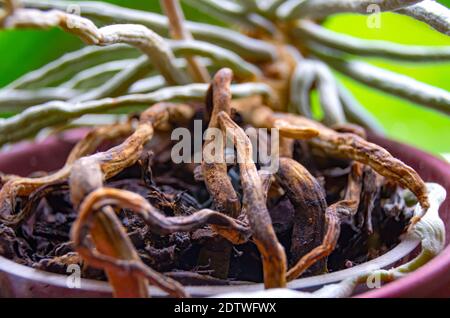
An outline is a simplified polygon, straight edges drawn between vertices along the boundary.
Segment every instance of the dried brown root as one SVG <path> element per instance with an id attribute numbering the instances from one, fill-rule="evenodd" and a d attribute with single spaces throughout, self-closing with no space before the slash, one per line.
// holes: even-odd
<path id="1" fill-rule="evenodd" d="M 189 120 L 194 114 L 194 110 L 190 106 L 182 104 L 161 103 L 153 106 L 141 115 L 141 121 L 135 132 L 119 146 L 113 148 L 108 151 L 96 154 L 90 157 L 92 161 L 100 164 L 106 179 L 110 178 L 136 162 L 140 156 L 144 145 L 153 135 L 154 129 L 168 124 L 172 122 L 178 123 Z M 68 178 L 72 170 L 73 164 L 78 158 L 85 156 L 97 149 L 100 144 L 107 140 L 113 140 L 128 135 L 132 131 L 132 127 L 130 123 L 102 127 L 88 134 L 72 151 L 68 158 L 65 166 L 60 170 L 53 174 L 40 178 L 16 178 L 9 181 L 3 186 L 0 192 L 0 214 L 2 222 L 9 225 L 15 225 L 19 223 L 25 215 L 23 212 L 16 215 L 11 214 L 15 205 L 14 200 L 17 196 L 27 196 L 40 187 L 49 184 L 61 181 Z"/>
<path id="2" fill-rule="evenodd" d="M 144 145 L 153 137 L 154 130 L 172 123 L 179 123 L 186 122 L 192 118 L 194 114 L 194 110 L 191 106 L 183 104 L 164 103 L 160 103 L 151 107 L 141 114 L 139 124 L 133 134 L 126 139 L 123 143 L 104 152 L 97 153 L 81 160 L 87 161 L 91 164 L 99 164 L 105 180 L 117 174 L 138 161 L 141 156 Z M 77 206 L 82 200 L 84 196 L 80 196 L 79 200 L 76 200 Z M 81 179 L 89 177 L 80 175 L 76 179 Z"/>
<path id="3" fill-rule="evenodd" d="M 348 176 L 348 179 L 346 191 L 344 198 L 344 200 L 359 200 L 360 196 L 361 196 L 363 176 L 363 170 L 364 166 L 361 163 L 357 162 L 353 162 L 350 172 Z"/>
<path id="4" fill-rule="evenodd" d="M 280 162 L 279 169 L 276 174 L 276 178 L 278 182 L 282 187 L 295 208 L 295 216 L 293 228 L 291 248 L 292 262 L 295 263 L 312 250 L 321 244 L 325 230 L 325 213 L 327 206 L 324 190 L 313 176 L 299 163 L 293 159 L 285 158 L 280 158 Z M 325 267 L 325 262 L 323 261 L 315 266 L 314 271 L 319 273 L 324 271 Z"/>
<path id="5" fill-rule="evenodd" d="M 102 206 L 100 213 L 94 215 L 92 223 L 82 217 L 82 213 L 85 199 L 90 193 L 102 188 L 104 179 L 110 178 L 138 161 L 141 156 L 145 144 L 153 137 L 154 129 L 160 127 L 164 127 L 173 122 L 188 121 L 194 114 L 193 108 L 187 105 L 179 104 L 161 103 L 155 105 L 141 114 L 139 124 L 134 133 L 121 144 L 105 152 L 82 158 L 75 162 L 71 171 L 70 178 L 71 201 L 74 207 L 80 207 L 80 215 L 72 228 L 72 237 L 76 249 L 91 266 L 105 269 L 107 275 L 117 297 L 148 297 L 147 280 L 167 291 L 172 295 L 181 297 L 186 295 L 179 284 L 161 275 L 146 267 L 140 259 L 136 251 L 110 206 Z M 82 240 L 90 233 L 98 252 L 89 248 Z M 89 231 L 85 231 L 85 224 L 91 224 Z"/>
<path id="6" fill-rule="evenodd" d="M 311 127 L 315 127 L 320 131 L 320 135 L 316 138 L 314 138 L 309 141 L 312 146 L 318 148 L 324 152 L 329 156 L 355 160 L 368 165 L 381 175 L 392 181 L 393 181 L 410 190 L 415 194 L 425 212 L 429 208 L 428 193 L 424 182 L 416 171 L 401 161 L 395 158 L 385 149 L 375 144 L 371 143 L 356 135 L 351 133 L 338 133 L 314 121 L 301 117 L 297 117 L 292 120 L 299 125 L 306 125 Z"/>
<path id="7" fill-rule="evenodd" d="M 267 171 L 263 171 L 259 170 L 258 173 L 260 177 L 262 186 L 263 192 L 265 194 L 266 200 L 267 200 L 269 189 L 270 191 L 270 187 L 272 184 L 273 178 L 272 174 L 265 172 Z"/>
<path id="8" fill-rule="evenodd" d="M 45 258 L 34 264 L 33 263 L 33 268 L 39 269 L 42 270 L 47 270 L 47 271 L 52 268 L 60 268 L 66 271 L 69 265 L 77 265 L 81 263 L 81 258 L 79 254 L 74 252 L 70 252 L 66 254 L 65 255 L 59 256 L 52 258 Z"/>
<path id="9" fill-rule="evenodd" d="M 279 142 L 279 155 L 280 157 L 289 158 L 293 158 L 294 153 L 295 139 L 288 138 L 282 137 Z"/>
<path id="10" fill-rule="evenodd" d="M 100 164 L 103 173 L 106 179 L 110 178 L 136 162 L 140 158 L 144 146 L 152 137 L 154 133 L 154 129 L 165 126 L 170 123 L 179 123 L 186 122 L 193 117 L 195 110 L 190 106 L 185 104 L 165 103 L 160 103 L 151 107 L 141 114 L 140 122 L 134 133 L 121 144 L 105 152 L 96 154 L 90 157 Z"/>
<path id="11" fill-rule="evenodd" d="M 280 136 L 287 138 L 298 139 L 308 139 L 313 138 L 319 135 L 319 131 L 317 129 L 308 127 L 300 126 L 293 124 L 287 120 L 283 119 L 275 119 L 272 124 L 272 127 L 279 129 Z"/>
<path id="12" fill-rule="evenodd" d="M 227 164 L 225 157 L 225 145 L 224 140 L 214 140 L 220 136 L 216 135 L 205 141 L 203 151 L 202 170 L 204 182 L 213 200 L 215 209 L 220 212 L 230 216 L 236 218 L 241 214 L 241 207 L 240 200 L 236 192 L 228 175 Z M 230 105 L 232 97 L 230 87 L 233 77 L 233 72 L 227 68 L 223 68 L 216 73 L 208 90 L 206 98 L 206 117 L 209 117 L 208 131 L 211 132 L 215 129 L 219 130 L 219 125 L 217 115 L 221 111 L 231 114 L 231 107 Z M 226 278 L 228 275 L 232 247 L 230 243 L 220 238 L 213 238 L 205 244 L 200 251 L 199 260 L 199 264 L 207 266 L 213 271 L 213 275 L 218 278 Z M 214 146 L 214 154 L 209 150 L 209 145 Z M 217 253 L 216 249 L 222 249 L 222 253 Z"/>
<path id="13" fill-rule="evenodd" d="M 203 177 L 206 186 L 213 199 L 215 208 L 219 211 L 236 218 L 241 212 L 240 201 L 228 175 L 224 152 L 225 143 L 214 140 L 209 140 L 204 143 L 203 159 L 202 163 Z M 224 68 L 217 72 L 209 89 L 207 99 L 207 108 L 211 108 L 210 120 L 208 129 L 219 129 L 218 115 L 222 110 L 229 115 L 231 111 L 231 95 L 230 86 L 233 75 L 232 70 Z M 216 152 L 214 156 L 207 146 L 213 143 L 221 146 L 214 148 Z"/>
<path id="14" fill-rule="evenodd" d="M 367 139 L 367 134 L 366 130 L 362 127 L 358 125 L 349 123 L 344 123 L 346 124 L 336 124 L 331 127 L 331 128 L 337 132 L 342 133 L 351 133 L 356 135 L 364 139 Z"/>
<path id="15" fill-rule="evenodd" d="M 79 221 L 82 223 L 87 222 L 89 216 L 94 212 L 99 210 L 104 206 L 116 206 L 136 213 L 150 226 L 150 230 L 155 233 L 161 235 L 166 235 L 177 232 L 190 232 L 207 225 L 211 225 L 216 232 L 234 244 L 241 244 L 247 242 L 251 235 L 251 231 L 245 223 L 218 212 L 207 209 L 200 210 L 188 216 L 166 217 L 154 207 L 144 198 L 138 194 L 128 191 L 109 188 L 101 188 L 91 193 L 83 202 L 82 208 L 80 210 Z"/>
<path id="16" fill-rule="evenodd" d="M 20 7 L 20 5 L 18 1 L 16 0 L 5 0 L 1 2 L 3 2 L 3 6 L 0 10 L 0 24 L 3 24 L 5 19 L 9 16 L 14 13 L 14 11 Z"/>
<path id="17" fill-rule="evenodd" d="M 233 102 L 233 106 L 243 118 L 245 122 L 256 128 L 265 128 L 269 129 L 276 128 L 278 129 L 281 137 L 296 139 L 310 139 L 319 135 L 320 133 L 316 127 L 311 127 L 303 125 L 297 125 L 291 122 L 290 118 L 279 118 L 275 115 L 280 114 L 267 107 L 262 105 L 262 100 L 258 97 L 254 97 L 250 98 L 247 98 Z"/>
<path id="18" fill-rule="evenodd" d="M 111 209 L 105 209 L 96 215 L 95 221 L 90 227 L 90 231 L 92 238 L 96 245 L 96 249 L 92 249 L 87 242 L 87 229 L 82 227 L 78 219 L 74 224 L 72 231 L 72 237 L 76 250 L 89 265 L 98 268 L 104 269 L 107 273 L 109 281 L 114 288 L 114 295 L 121 298 L 126 297 L 148 297 L 147 280 L 152 284 L 158 287 L 175 297 L 188 297 L 182 286 L 177 282 L 172 279 L 168 278 L 146 266 L 139 258 L 128 236 L 115 214 Z"/>
<path id="19" fill-rule="evenodd" d="M 217 286 L 238 285 L 242 285 L 246 282 L 236 281 L 232 281 L 221 279 L 216 278 L 211 276 L 188 271 L 177 270 L 172 272 L 165 272 L 164 275 L 171 278 L 175 279 L 184 285 L 191 286 Z"/>
<path id="20" fill-rule="evenodd" d="M 351 200 L 349 201 L 340 201 L 327 208 L 325 214 L 327 229 L 322 244 L 315 248 L 300 259 L 287 273 L 287 280 L 291 281 L 297 278 L 305 272 L 309 267 L 328 256 L 334 251 L 339 238 L 342 220 L 355 213 L 358 205 L 357 202 Z"/>
<path id="21" fill-rule="evenodd" d="M 80 229 L 80 220 L 79 216 L 72 226 L 71 237 L 75 249 L 90 266 L 97 267 L 104 270 L 113 289 L 114 297 L 139 297 L 143 298 L 148 297 L 147 281 L 140 276 L 135 276 L 124 270 L 117 270 L 106 267 L 98 266 L 100 262 L 103 266 L 102 259 L 103 255 L 119 260 L 126 261 L 140 261 L 136 251 L 121 225 L 114 212 L 110 206 L 104 206 L 101 211 L 90 219 L 89 227 Z M 87 195 L 91 192 L 102 187 L 103 181 L 103 175 L 99 163 L 89 157 L 77 160 L 74 165 L 69 180 L 71 200 L 74 207 L 78 209 Z M 86 243 L 89 234 L 94 245 Z M 97 251 L 93 250 L 94 246 Z"/>
<path id="22" fill-rule="evenodd" d="M 416 171 L 401 161 L 395 158 L 385 149 L 375 144 L 371 143 L 352 133 L 339 133 L 315 121 L 296 115 L 280 113 L 274 113 L 267 107 L 260 105 L 256 99 L 252 104 L 235 103 L 235 106 L 246 122 L 256 127 L 264 127 L 271 126 L 275 119 L 282 120 L 299 129 L 310 130 L 315 130 L 319 132 L 318 136 L 308 139 L 311 146 L 319 149 L 329 156 L 354 160 L 370 166 L 379 174 L 413 192 L 417 198 L 423 209 L 423 214 L 415 218 L 412 222 L 417 222 L 423 215 L 429 207 L 428 195 L 426 187 L 424 182 Z M 280 135 L 284 135 L 280 129 Z M 292 136 L 292 138 L 301 138 Z"/>
<path id="23" fill-rule="evenodd" d="M 114 286 L 114 277 L 123 276 L 135 284 L 131 276 L 136 275 L 146 279 L 175 297 L 187 297 L 180 284 L 152 270 L 143 264 L 135 254 L 132 245 L 120 250 L 121 253 L 114 252 L 117 248 L 126 243 L 129 239 L 126 235 L 115 241 L 106 240 L 94 232 L 93 227 L 90 230 L 98 250 L 100 245 L 106 246 L 107 255 L 103 255 L 89 249 L 83 240 L 88 232 L 91 218 L 105 213 L 105 208 L 110 210 L 110 206 L 115 206 L 129 210 L 134 211 L 142 217 L 145 222 L 151 226 L 151 230 L 159 234 L 164 235 L 176 232 L 189 232 L 208 224 L 212 225 L 213 229 L 221 235 L 235 244 L 245 243 L 251 235 L 250 229 L 241 222 L 215 211 L 207 210 L 202 210 L 185 217 L 166 217 L 149 204 L 147 200 L 135 193 L 122 190 L 103 188 L 99 188 L 88 195 L 80 207 L 80 213 L 72 231 L 72 237 L 77 250 L 90 265 L 110 271 L 109 276 L 112 285 Z M 129 286 L 122 281 L 116 281 L 116 292 L 123 292 L 123 287 Z M 109 225 L 111 229 L 116 227 L 116 231 L 124 231 L 119 223 L 115 226 Z M 129 293 L 136 293 L 136 289 L 129 288 Z M 123 256 L 128 256 L 124 261 Z M 111 220 L 117 220 L 114 216 Z"/>
<path id="24" fill-rule="evenodd" d="M 0 221 L 10 226 L 14 226 L 21 222 L 28 212 L 25 213 L 21 212 L 15 215 L 12 215 L 15 205 L 15 197 L 28 196 L 39 188 L 46 185 L 59 182 L 68 178 L 73 164 L 76 160 L 93 152 L 103 143 L 108 140 L 114 140 L 129 135 L 132 131 L 132 125 L 128 121 L 127 123 L 110 125 L 97 128 L 86 135 L 73 149 L 67 158 L 65 166 L 56 172 L 40 178 L 33 178 L 13 177 L 8 180 L 2 188 L 0 192 Z"/>
<path id="25" fill-rule="evenodd" d="M 62 183 L 52 183 L 41 187 L 36 190 L 29 195 L 22 209 L 19 213 L 12 215 L 8 217 L 8 221 L 4 223 L 6 225 L 12 228 L 16 228 L 25 223 L 34 213 L 38 207 L 41 201 L 45 197 L 50 194 L 54 194 L 61 190 L 63 191 L 68 189 L 68 186 Z"/>
<path id="26" fill-rule="evenodd" d="M 253 232 L 253 238 L 262 256 L 263 261 L 264 279 L 265 288 L 277 288 L 286 286 L 286 281 L 285 274 L 287 269 L 286 260 L 286 255 L 283 247 L 279 242 L 276 236 L 266 204 L 266 196 L 263 190 L 263 186 L 252 156 L 252 145 L 250 140 L 241 127 L 234 122 L 226 112 L 221 112 L 217 115 L 223 132 L 232 139 L 237 151 L 239 165 L 241 177 L 241 184 L 243 191 L 243 199 L 250 225 Z"/>
<path id="27" fill-rule="evenodd" d="M 133 131 L 132 124 L 129 120 L 125 123 L 121 123 L 99 127 L 91 131 L 79 142 L 75 146 L 70 153 L 66 161 L 66 164 L 72 164 L 80 158 L 92 153 L 102 144 L 107 141 L 111 141 L 116 140 L 120 138 L 129 136 Z"/>
<path id="28" fill-rule="evenodd" d="M 287 280 L 290 281 L 298 278 L 310 267 L 331 254 L 335 248 L 340 235 L 342 220 L 353 217 L 357 213 L 362 187 L 363 164 L 357 163 L 353 163 L 351 172 L 348 177 L 348 183 L 344 199 L 330 206 L 325 210 L 326 232 L 321 244 L 302 257 L 287 273 Z"/>
<path id="29" fill-rule="evenodd" d="M 362 184 L 363 188 L 361 196 L 361 206 L 358 215 L 360 218 L 359 228 L 364 226 L 367 233 L 371 234 L 373 233 L 372 214 L 375 206 L 375 202 L 380 196 L 381 188 L 384 182 L 384 178 L 378 174 L 371 168 L 366 166 L 364 169 L 363 183 Z"/>

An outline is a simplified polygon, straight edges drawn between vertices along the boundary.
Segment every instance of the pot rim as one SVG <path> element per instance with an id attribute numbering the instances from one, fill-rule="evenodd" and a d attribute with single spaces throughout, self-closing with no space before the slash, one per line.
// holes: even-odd
<path id="1" fill-rule="evenodd" d="M 386 253 L 372 260 L 350 268 L 331 273 L 298 279 L 288 283 L 288 288 L 297 290 L 316 289 L 328 284 L 337 282 L 365 273 L 370 270 L 386 268 L 392 265 L 408 255 L 418 247 L 421 240 L 411 236 L 407 236 L 398 245 Z M 67 282 L 68 276 L 35 269 L 25 265 L 19 264 L 0 255 L 0 272 L 6 273 L 13 277 L 17 277 L 38 283 L 49 285 L 62 288 L 69 288 Z M 238 286 L 240 292 L 252 292 L 259 291 L 264 289 L 264 284 L 260 283 L 248 283 L 250 284 L 218 286 L 185 286 L 186 291 L 193 297 L 205 297 L 234 292 Z M 80 291 L 105 293 L 112 294 L 112 287 L 106 282 L 89 279 L 81 279 Z M 149 291 L 152 296 L 161 297 L 168 295 L 154 286 L 149 286 Z"/>

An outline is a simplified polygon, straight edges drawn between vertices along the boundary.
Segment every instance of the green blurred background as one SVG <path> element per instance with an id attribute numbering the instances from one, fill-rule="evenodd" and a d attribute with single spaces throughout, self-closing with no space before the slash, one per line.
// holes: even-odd
<path id="1" fill-rule="evenodd" d="M 344 77 L 340 76 L 362 104 L 366 106 L 380 121 L 386 129 L 390 137 L 421 148 L 438 155 L 450 152 L 450 118 L 414 104 L 366 87 Z M 0 88 L 27 72 L 38 68 L 67 52 L 78 49 L 83 45 L 80 40 L 57 29 L 47 31 L 0 31 Z M 375 39 L 388 40 L 405 44 L 438 45 L 450 45 L 450 38 L 435 31 L 426 25 L 407 17 L 385 12 L 381 18 L 381 29 L 369 29 L 366 25 L 366 17 L 357 15 L 341 15 L 330 18 L 326 22 L 326 26 L 333 30 L 368 39 Z M 405 63 L 393 62 L 375 59 L 366 59 L 376 65 L 407 75 L 424 82 L 450 91 L 450 63 Z M 109 0 L 109 2 L 127 7 L 157 12 L 161 12 L 158 0 Z M 188 19 L 216 23 L 213 19 L 191 7 L 185 6 L 185 13 Z M 450 0 L 443 0 L 439 1 L 450 8 Z M 0 116 L 8 116 L 0 112 Z"/>

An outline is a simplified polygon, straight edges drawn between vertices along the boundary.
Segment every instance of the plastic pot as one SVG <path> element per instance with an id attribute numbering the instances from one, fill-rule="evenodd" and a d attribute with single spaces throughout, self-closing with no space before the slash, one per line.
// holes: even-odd
<path id="1" fill-rule="evenodd" d="M 112 293 L 110 286 L 104 282 L 82 279 L 81 288 L 70 289 L 67 284 L 67 276 L 45 272 L 17 264 L 0 256 L 0 296 L 7 297 L 110 297 Z M 385 285 L 379 289 L 369 291 L 360 289 L 357 297 L 450 297 L 450 246 L 448 246 L 450 234 L 450 200 L 448 196 L 440 210 L 440 214 L 446 225 L 447 241 L 447 247 L 440 255 L 418 270 L 397 281 Z M 50 137 L 43 141 L 32 143 L 21 143 L 0 154 L 0 172 L 25 175 L 38 170 L 50 171 L 61 167 L 74 144 L 85 134 L 86 130 L 72 130 L 57 136 Z M 382 256 L 371 261 L 352 268 L 324 275 L 299 279 L 290 283 L 288 287 L 300 290 L 314 290 L 325 284 L 333 283 L 366 271 L 369 267 L 388 268 L 395 264 L 406 261 L 411 258 L 420 242 L 414 240 L 401 242 L 398 246 Z M 416 169 L 425 181 L 440 183 L 450 194 L 450 165 L 443 161 L 415 148 L 377 136 L 370 136 L 372 141 L 388 149 L 391 153 Z M 235 291 L 237 286 L 188 286 L 187 290 L 194 296 L 211 296 Z M 262 290 L 262 284 L 251 284 L 238 287 L 240 292 Z M 150 293 L 154 296 L 166 296 L 157 289 L 150 287 Z"/>

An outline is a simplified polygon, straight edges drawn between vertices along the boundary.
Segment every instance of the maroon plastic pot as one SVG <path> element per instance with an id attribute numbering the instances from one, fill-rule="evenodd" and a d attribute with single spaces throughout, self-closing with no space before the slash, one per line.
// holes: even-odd
<path id="1" fill-rule="evenodd" d="M 66 285 L 66 276 L 48 273 L 22 266 L 0 257 L 0 296 L 31 297 L 107 297 L 111 296 L 111 289 L 107 283 L 88 280 L 83 280 L 81 289 L 69 289 Z M 404 278 L 386 285 L 379 289 L 359 294 L 358 297 L 450 297 L 450 248 L 449 244 L 450 232 L 450 199 L 449 196 L 440 208 L 440 214 L 446 225 L 447 242 L 445 250 L 433 260 L 415 272 L 408 275 Z M 77 141 L 85 134 L 86 130 L 72 130 L 36 143 L 22 143 L 0 154 L 0 171 L 20 175 L 26 175 L 36 170 L 52 171 L 62 166 L 67 155 Z M 415 148 L 377 136 L 371 136 L 372 141 L 388 149 L 391 153 L 416 169 L 426 182 L 435 182 L 441 184 L 450 194 L 450 165 L 443 161 Z M 297 289 L 317 289 L 320 285 L 334 282 L 364 270 L 366 263 L 351 269 L 311 278 L 300 279 L 291 283 L 289 287 Z M 402 243 L 392 251 L 373 261 L 372 265 L 383 267 L 388 267 L 395 263 L 408 260 L 419 242 L 415 241 L 402 242 Z M 194 296 L 210 296 L 235 290 L 237 286 L 214 286 L 212 287 L 188 287 L 188 291 Z M 253 291 L 262 287 L 258 284 L 239 286 L 240 291 Z M 151 288 L 152 296 L 163 296 L 159 290 Z"/>

